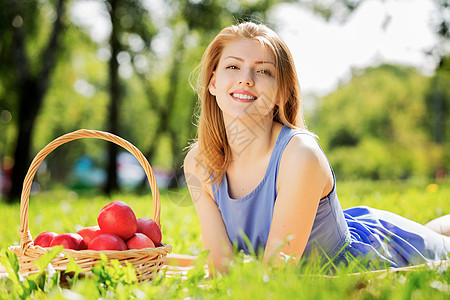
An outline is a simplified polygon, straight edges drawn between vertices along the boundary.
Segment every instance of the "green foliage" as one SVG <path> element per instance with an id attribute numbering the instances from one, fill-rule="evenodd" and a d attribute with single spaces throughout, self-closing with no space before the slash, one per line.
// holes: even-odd
<path id="1" fill-rule="evenodd" d="M 424 121 L 428 134 L 432 137 L 433 141 L 443 146 L 444 148 L 449 149 L 450 145 L 450 66 L 450 56 L 442 57 L 440 64 L 436 70 L 434 75 L 430 81 L 430 86 L 425 99 L 427 111 L 426 117 Z M 450 165 L 450 155 L 449 151 L 445 151 L 442 166 L 443 167 Z"/>
<path id="2" fill-rule="evenodd" d="M 73 275 L 71 277 L 67 275 L 67 279 L 70 285 L 73 286 L 77 283 L 79 276 L 79 274 L 83 272 L 83 269 L 77 264 L 75 259 L 66 255 L 66 257 L 69 261 L 68 265 L 67 263 L 67 268 L 64 273 L 71 274 Z"/>
<path id="3" fill-rule="evenodd" d="M 1 286 L 0 284 L 0 296 L 3 300 L 3 297 L 13 299 L 27 299 L 32 296 L 39 298 L 52 291 L 59 286 L 60 280 L 60 274 L 54 271 L 50 264 L 50 263 L 62 250 L 62 246 L 56 246 L 34 262 L 39 267 L 39 272 L 27 276 L 24 280 L 19 273 L 19 261 L 15 253 L 9 250 L 2 250 L 0 260 L 1 263 L 5 268 L 9 276 Z"/>
<path id="4" fill-rule="evenodd" d="M 92 267 L 92 272 L 94 276 L 94 280 L 97 282 L 97 286 L 99 293 L 102 297 L 106 297 L 108 293 L 115 293 L 119 290 L 121 286 L 127 286 L 132 285 L 137 282 L 136 272 L 131 263 L 127 263 L 125 267 L 121 265 L 118 260 L 111 260 L 109 266 L 107 256 L 100 253 L 101 261 L 99 265 Z"/>
<path id="5" fill-rule="evenodd" d="M 341 87 L 336 91 L 320 100 L 320 107 L 313 119 L 311 128 L 319 135 L 321 144 L 324 148 L 336 172 L 340 178 L 362 178 L 383 179 L 404 178 L 412 176 L 431 176 L 442 163 L 444 150 L 442 146 L 435 144 L 423 124 L 427 116 L 425 97 L 429 87 L 429 78 L 418 73 L 414 68 L 390 65 L 382 65 L 356 72 L 350 82 Z"/>

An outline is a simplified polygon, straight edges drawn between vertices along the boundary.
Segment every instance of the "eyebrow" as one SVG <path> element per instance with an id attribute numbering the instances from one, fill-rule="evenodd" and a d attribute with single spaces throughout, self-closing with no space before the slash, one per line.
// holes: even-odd
<path id="1" fill-rule="evenodd" d="M 263 64 L 267 63 L 271 64 L 275 66 L 275 63 L 271 61 L 255 61 L 255 64 Z M 225 58 L 223 59 L 228 59 L 230 58 L 238 60 L 243 62 L 245 60 L 239 57 L 232 56 L 228 56 Z"/>

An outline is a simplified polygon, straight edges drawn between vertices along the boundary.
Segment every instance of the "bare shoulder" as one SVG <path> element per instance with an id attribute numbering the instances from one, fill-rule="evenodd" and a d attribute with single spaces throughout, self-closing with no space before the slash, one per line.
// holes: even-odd
<path id="1" fill-rule="evenodd" d="M 196 145 L 190 149 L 187 154 L 184 160 L 184 171 L 185 175 L 188 185 L 193 184 L 188 181 L 195 181 L 195 185 L 201 184 L 202 188 L 207 191 L 209 195 L 212 195 L 212 188 L 210 183 L 206 181 L 208 174 L 206 169 L 200 158 L 200 151 L 198 145 Z"/>
<path id="2" fill-rule="evenodd" d="M 199 150 L 198 145 L 196 145 L 190 149 L 187 154 L 184 160 L 184 167 L 185 171 L 189 171 L 191 173 L 195 173 L 196 165 L 198 165 L 199 154 Z"/>
<path id="3" fill-rule="evenodd" d="M 301 177 L 303 173 L 309 177 L 317 176 L 324 186 L 324 191 L 323 195 L 326 195 L 333 186 L 333 178 L 328 161 L 324 153 L 320 147 L 315 137 L 310 134 L 298 134 L 293 136 L 283 152 L 280 163 L 279 174 L 280 178 L 286 178 L 294 176 Z"/>
<path id="4" fill-rule="evenodd" d="M 187 171 L 192 174 L 194 174 L 199 177 L 204 176 L 208 173 L 207 172 L 205 165 L 202 161 L 200 157 L 200 150 L 198 145 L 194 145 L 188 152 L 184 160 L 184 166 L 185 172 Z"/>
<path id="5" fill-rule="evenodd" d="M 313 164 L 325 160 L 326 162 L 326 158 L 317 141 L 315 137 L 310 134 L 304 133 L 306 134 L 298 134 L 292 137 L 285 149 L 283 154 L 283 158 L 287 161 L 292 163 L 296 162 L 301 163 L 309 162 Z"/>

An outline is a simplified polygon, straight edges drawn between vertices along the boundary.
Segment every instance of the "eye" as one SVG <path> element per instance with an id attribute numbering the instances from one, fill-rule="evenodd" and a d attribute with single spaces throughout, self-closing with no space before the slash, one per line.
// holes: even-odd
<path id="1" fill-rule="evenodd" d="M 258 73 L 260 73 L 264 75 L 271 76 L 272 76 L 272 72 L 271 71 L 266 69 L 261 69 L 263 70 L 259 70 Z"/>
<path id="2" fill-rule="evenodd" d="M 238 67 L 234 65 L 229 65 L 231 66 L 227 66 L 226 69 L 228 69 L 237 70 L 238 68 Z"/>

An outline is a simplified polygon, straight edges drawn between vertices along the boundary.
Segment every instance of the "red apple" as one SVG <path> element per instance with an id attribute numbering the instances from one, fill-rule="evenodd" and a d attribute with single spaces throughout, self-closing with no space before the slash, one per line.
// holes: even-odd
<path id="1" fill-rule="evenodd" d="M 126 240 L 132 236 L 136 232 L 137 228 L 137 221 L 134 213 L 130 206 L 125 203 L 121 201 L 114 201 L 101 209 L 98 215 L 97 221 L 102 233 L 108 233 L 115 234 L 119 236 L 124 240 Z"/>
<path id="2" fill-rule="evenodd" d="M 86 245 L 83 240 L 82 236 L 76 233 L 63 233 L 65 234 L 60 234 L 53 238 L 53 239 L 50 245 L 52 247 L 58 245 L 62 245 L 64 249 L 82 250 L 86 250 Z"/>
<path id="3" fill-rule="evenodd" d="M 98 251 L 105 250 L 118 250 L 120 251 L 127 250 L 127 247 L 124 241 L 120 236 L 113 234 L 108 234 L 102 233 L 96 237 L 92 240 L 88 247 L 89 250 L 94 250 Z"/>
<path id="4" fill-rule="evenodd" d="M 136 233 L 129 239 L 126 242 L 128 249 L 135 249 L 150 248 L 154 248 L 155 246 L 151 239 L 144 234 L 140 233 Z"/>
<path id="5" fill-rule="evenodd" d="M 100 228 L 98 225 L 94 225 L 96 226 L 85 227 L 76 232 L 82 236 L 85 243 L 88 246 L 93 239 L 98 236 L 101 232 Z"/>
<path id="6" fill-rule="evenodd" d="M 138 233 L 142 233 L 149 237 L 157 247 L 161 245 L 162 236 L 160 228 L 157 223 L 153 220 L 148 218 L 139 218 L 137 221 L 137 231 Z"/>
<path id="7" fill-rule="evenodd" d="M 47 232 L 43 232 L 37 236 L 35 240 L 34 239 L 34 244 L 43 247 L 50 247 L 50 245 L 54 237 L 56 237 L 58 234 L 56 232 L 52 232 L 48 231 Z"/>

